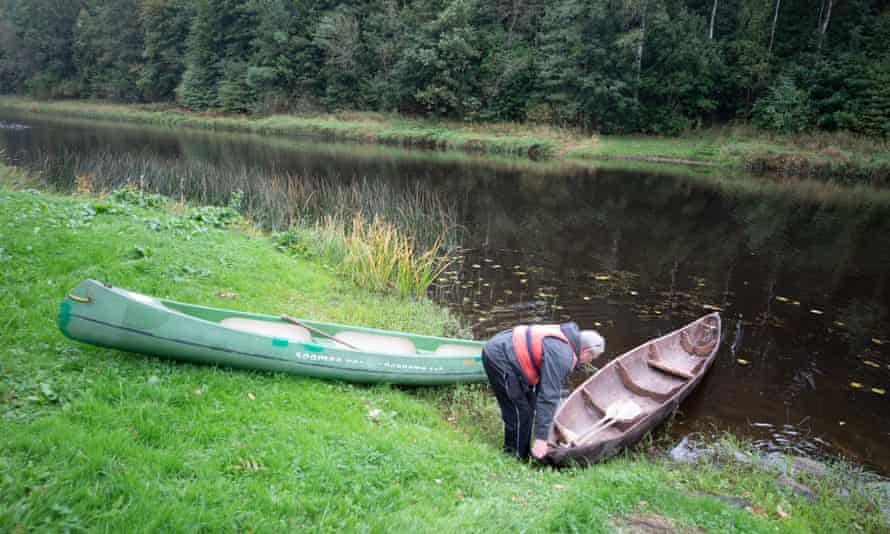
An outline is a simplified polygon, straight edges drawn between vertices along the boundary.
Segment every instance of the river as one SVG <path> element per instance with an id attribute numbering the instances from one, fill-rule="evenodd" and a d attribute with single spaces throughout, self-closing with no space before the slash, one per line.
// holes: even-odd
<path id="1" fill-rule="evenodd" d="M 890 469 L 890 320 L 888 316 L 890 260 L 890 205 L 829 195 L 819 200 L 774 188 L 721 187 L 699 177 L 661 174 L 649 170 L 599 169 L 579 164 L 535 162 L 334 142 L 311 138 L 283 139 L 35 117 L 0 110 L 0 149 L 9 163 L 46 169 L 71 159 L 114 161 L 149 159 L 201 171 L 189 174 L 190 183 L 156 183 L 143 172 L 122 173 L 119 180 L 140 180 L 165 193 L 221 203 L 235 186 L 253 191 L 266 175 L 312 176 L 393 188 L 417 187 L 443 198 L 463 228 L 459 258 L 431 291 L 431 296 L 461 315 L 479 340 L 519 322 L 577 321 L 582 327 L 598 329 L 607 339 L 606 360 L 715 309 L 722 312 L 725 339 L 714 367 L 668 429 L 674 436 L 725 431 L 750 439 L 762 450 L 845 457 L 887 475 Z M 250 180 L 208 185 L 208 173 L 245 174 L 249 169 Z M 277 213 L 264 222 L 272 228 L 286 224 Z"/>

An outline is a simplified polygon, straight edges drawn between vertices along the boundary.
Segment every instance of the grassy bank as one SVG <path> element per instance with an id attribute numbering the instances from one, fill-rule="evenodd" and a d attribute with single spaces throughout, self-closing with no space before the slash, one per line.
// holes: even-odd
<path id="1" fill-rule="evenodd" d="M 15 97 L 0 97 L 0 107 L 24 111 L 69 117 L 227 131 L 240 131 L 268 135 L 294 136 L 310 134 L 319 134 L 338 139 L 425 148 L 452 149 L 537 157 L 555 154 L 558 147 L 557 141 L 533 130 L 514 133 L 511 128 L 472 127 L 461 124 L 418 120 L 393 115 L 370 113 L 321 114 L 312 116 L 277 115 L 260 117 L 192 113 L 170 105 L 139 106 L 76 101 L 39 101 Z"/>
<path id="2" fill-rule="evenodd" d="M 189 365 L 78 344 L 62 337 L 55 324 L 56 306 L 66 291 L 88 276 L 146 293 L 213 306 L 277 313 L 429 334 L 453 334 L 459 327 L 444 311 L 426 302 L 365 293 L 317 263 L 277 252 L 274 242 L 244 223 L 225 230 L 209 223 L 179 224 L 193 208 L 178 205 L 162 209 L 119 199 L 83 195 L 64 197 L 25 189 L 28 177 L 0 167 L 0 309 L 4 334 L 0 340 L 0 532 L 100 531 L 407 532 L 496 532 L 505 530 L 610 532 L 635 521 L 661 521 L 687 532 L 839 532 L 856 527 L 865 532 L 882 532 L 884 527 L 873 496 L 859 486 L 849 486 L 850 496 L 842 500 L 828 482 L 814 486 L 818 494 L 812 503 L 774 486 L 773 475 L 739 464 L 675 466 L 639 451 L 590 469 L 553 471 L 520 465 L 497 452 L 498 424 L 494 403 L 483 387 L 412 389 L 365 386 Z M 741 496 L 753 505 L 747 511 L 701 494 Z"/>
<path id="3" fill-rule="evenodd" d="M 671 168 L 710 167 L 727 171 L 767 174 L 783 178 L 809 178 L 853 184 L 890 185 L 890 142 L 842 133 L 820 133 L 789 135 L 773 134 L 744 127 L 722 127 L 696 131 L 673 138 L 650 136 L 588 136 L 575 131 L 549 127 L 510 123 L 482 124 L 414 119 L 392 114 L 359 113 L 320 114 L 312 116 L 279 115 L 259 117 L 191 113 L 170 105 L 138 106 L 76 101 L 39 101 L 16 97 L 0 97 L 0 107 L 16 110 L 68 117 L 287 136 L 315 133 L 339 139 L 416 147 L 465 150 L 499 154 L 559 159 L 642 162 Z"/>
<path id="4" fill-rule="evenodd" d="M 887 141 L 848 134 L 819 132 L 793 135 L 780 135 L 744 127 L 722 127 L 687 133 L 676 138 L 663 138 L 648 136 L 603 136 L 588 144 L 568 149 L 568 157 L 601 160 L 616 159 L 620 160 L 716 167 L 744 170 L 756 174 L 765 174 L 783 178 L 806 178 L 850 184 L 890 185 L 890 145 Z"/>

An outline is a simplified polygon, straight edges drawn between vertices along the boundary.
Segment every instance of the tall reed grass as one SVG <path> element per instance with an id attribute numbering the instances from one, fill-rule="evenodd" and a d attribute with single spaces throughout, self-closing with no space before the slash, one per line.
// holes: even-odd
<path id="1" fill-rule="evenodd" d="M 438 239 L 429 247 L 419 246 L 412 237 L 378 215 L 369 220 L 359 212 L 348 223 L 343 219 L 327 216 L 313 225 L 297 225 L 275 236 L 278 246 L 283 251 L 317 259 L 336 268 L 340 273 L 360 287 L 374 291 L 394 293 L 404 298 L 423 298 L 432 283 L 450 266 L 451 260 Z"/>
<path id="2" fill-rule="evenodd" d="M 425 294 L 430 285 L 448 266 L 448 261 L 440 256 L 438 242 L 425 251 L 420 252 L 411 239 L 391 224 L 376 216 L 370 222 L 361 215 L 356 215 L 352 220 L 351 228 L 344 240 L 346 252 L 343 268 L 345 272 L 358 286 L 380 291 L 394 290 L 399 296 L 420 298 Z"/>
<path id="3" fill-rule="evenodd" d="M 233 192 L 244 191 L 243 213 L 263 229 L 278 232 L 294 226 L 313 227 L 329 218 L 349 222 L 356 213 L 371 221 L 378 216 L 407 236 L 420 250 L 436 246 L 451 248 L 460 244 L 464 229 L 458 224 L 459 214 L 440 191 L 425 188 L 416 182 L 403 184 L 357 176 L 329 177 L 312 176 L 286 172 L 269 172 L 245 165 L 216 165 L 207 161 L 139 154 L 103 152 L 87 155 L 64 149 L 36 155 L 29 166 L 38 171 L 45 183 L 61 191 L 75 191 L 87 181 L 94 192 L 109 191 L 127 186 L 165 195 L 181 202 L 189 201 L 204 205 L 226 205 Z"/>
<path id="4" fill-rule="evenodd" d="M 244 191 L 240 211 L 262 228 L 275 232 L 278 247 L 284 251 L 316 257 L 340 270 L 344 276 L 362 287 L 377 291 L 392 292 L 402 297 L 421 298 L 447 265 L 448 251 L 459 245 L 463 230 L 457 223 L 458 215 L 439 193 L 412 182 L 403 187 L 386 181 L 355 177 L 343 179 L 297 175 L 289 173 L 268 173 L 243 165 L 217 166 L 205 161 L 106 152 L 88 156 L 64 150 L 57 153 L 40 154 L 33 165 L 46 184 L 63 191 L 102 193 L 128 187 L 202 205 L 226 205 L 234 192 Z"/>

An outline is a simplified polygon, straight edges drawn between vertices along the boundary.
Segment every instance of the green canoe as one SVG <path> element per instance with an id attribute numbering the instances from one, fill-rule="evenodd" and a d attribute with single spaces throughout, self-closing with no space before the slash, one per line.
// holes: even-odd
<path id="1" fill-rule="evenodd" d="M 278 317 L 192 305 L 147 296 L 87 279 L 70 292 L 60 305 L 58 320 L 61 333 L 72 339 L 96 345 L 191 362 L 258 370 L 287 372 L 301 375 L 355 382 L 429 385 L 485 381 L 481 359 L 482 343 L 302 320 L 297 325 Z"/>

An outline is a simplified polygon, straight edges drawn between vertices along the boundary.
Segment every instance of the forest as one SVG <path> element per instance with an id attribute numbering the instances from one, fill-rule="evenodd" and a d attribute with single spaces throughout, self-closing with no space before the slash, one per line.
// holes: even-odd
<path id="1" fill-rule="evenodd" d="M 173 102 L 192 110 L 248 113 L 339 111 L 377 111 L 478 122 L 505 121 L 557 125 L 591 132 L 673 134 L 715 124 L 745 121 L 764 129 L 790 133 L 812 130 L 841 130 L 890 138 L 890 0 L 155 0 L 0 0 L 0 93 L 25 94 L 44 99 L 98 99 L 132 103 Z"/>

